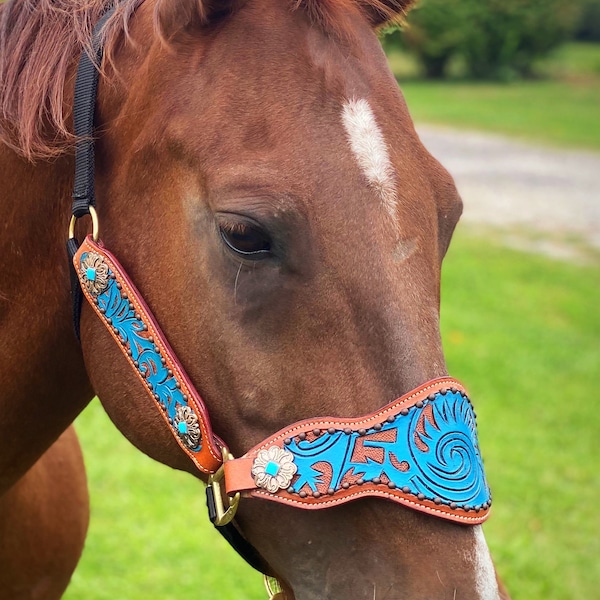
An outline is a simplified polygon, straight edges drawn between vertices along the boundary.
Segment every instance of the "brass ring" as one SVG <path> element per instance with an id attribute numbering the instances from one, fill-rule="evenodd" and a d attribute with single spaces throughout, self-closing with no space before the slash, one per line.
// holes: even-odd
<path id="1" fill-rule="evenodd" d="M 263 581 L 270 600 L 277 598 L 283 598 L 283 590 L 281 585 L 277 578 L 266 575 L 264 575 Z"/>
<path id="2" fill-rule="evenodd" d="M 93 205 L 88 207 L 89 212 L 92 222 L 92 237 L 95 243 L 97 242 L 99 237 L 99 223 L 97 213 Z M 69 234 L 68 232 L 69 239 L 73 239 L 75 236 L 75 225 L 78 219 L 73 215 L 71 218 L 69 226 Z"/>

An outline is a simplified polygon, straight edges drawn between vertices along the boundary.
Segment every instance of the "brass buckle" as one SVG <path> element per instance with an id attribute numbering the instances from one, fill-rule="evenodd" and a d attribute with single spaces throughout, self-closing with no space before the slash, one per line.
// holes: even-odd
<path id="1" fill-rule="evenodd" d="M 280 583 L 276 578 L 266 575 L 264 575 L 264 584 L 267 592 L 269 596 L 269 600 L 284 600 L 284 596 L 282 587 Z"/>
<path id="2" fill-rule="evenodd" d="M 235 458 L 226 448 L 222 448 L 223 463 L 219 469 L 213 474 L 209 476 L 208 485 L 211 489 L 214 500 L 214 505 L 216 514 L 216 518 L 213 522 L 215 526 L 224 526 L 232 521 L 237 511 L 241 495 L 238 491 L 233 497 L 222 493 L 221 485 L 224 479 L 224 466 L 227 461 Z M 226 509 L 223 502 L 223 494 L 227 498 L 228 504 Z"/>
<path id="3" fill-rule="evenodd" d="M 93 205 L 88 207 L 89 212 L 92 222 L 92 237 L 95 243 L 98 241 L 99 233 L 99 223 L 97 213 Z M 75 236 L 75 225 L 77 221 L 77 217 L 73 215 L 70 221 L 69 228 L 68 239 L 73 239 Z"/>

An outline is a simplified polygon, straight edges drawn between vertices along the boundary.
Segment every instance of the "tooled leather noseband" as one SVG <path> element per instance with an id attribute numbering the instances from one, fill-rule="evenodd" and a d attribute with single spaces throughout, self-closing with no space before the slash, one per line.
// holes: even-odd
<path id="1" fill-rule="evenodd" d="M 79 64 L 75 89 L 74 115 L 77 143 L 74 199 L 68 246 L 72 267 L 75 328 L 78 335 L 81 294 L 85 297 L 126 358 L 133 372 L 158 410 L 179 445 L 209 482 L 207 493 L 210 519 L 252 566 L 268 574 L 268 568 L 232 523 L 240 498 L 247 495 L 306 509 L 326 508 L 368 496 L 384 498 L 428 514 L 465 524 L 481 524 L 488 516 L 492 498 L 485 477 L 477 439 L 475 414 L 463 386 L 451 377 L 432 380 L 369 415 L 355 419 L 317 418 L 298 422 L 272 435 L 240 458 L 233 458 L 222 440 L 214 434 L 206 407 L 144 300 L 115 257 L 99 242 L 94 190 L 94 108 L 102 54 L 101 31 L 114 9 L 104 15 L 93 32 L 93 58 L 83 51 Z M 93 231 L 80 246 L 74 236 L 75 221 L 87 213 L 93 217 Z"/>

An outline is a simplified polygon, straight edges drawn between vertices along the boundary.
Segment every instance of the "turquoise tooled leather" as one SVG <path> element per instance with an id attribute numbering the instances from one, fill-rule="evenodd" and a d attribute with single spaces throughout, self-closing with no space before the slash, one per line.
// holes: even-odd
<path id="1" fill-rule="evenodd" d="M 323 431 L 318 437 L 287 439 L 284 447 L 293 454 L 297 472 L 293 485 L 287 491 L 291 493 L 326 493 L 332 495 L 344 486 L 361 486 L 369 482 L 386 485 L 392 489 L 396 488 L 415 497 L 458 508 L 478 510 L 485 509 L 491 504 L 490 490 L 486 480 L 477 437 L 475 415 L 467 396 L 460 391 L 442 390 L 404 411 L 370 429 L 358 431 L 350 430 Z"/>

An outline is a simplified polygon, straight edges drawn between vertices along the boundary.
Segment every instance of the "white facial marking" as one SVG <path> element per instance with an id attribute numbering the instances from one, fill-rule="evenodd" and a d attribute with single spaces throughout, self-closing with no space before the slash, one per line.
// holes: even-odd
<path id="1" fill-rule="evenodd" d="M 397 195 L 395 178 L 386 143 L 369 103 L 364 99 L 352 99 L 347 101 L 343 108 L 343 121 L 352 150 L 370 186 L 376 191 L 390 215 L 395 218 L 397 207 Z"/>
<path id="2" fill-rule="evenodd" d="M 475 565 L 476 577 L 476 586 L 480 600 L 499 600 L 499 590 L 496 578 L 495 571 L 488 547 L 484 535 L 483 530 L 481 526 L 474 526 L 475 543 L 473 560 Z"/>

